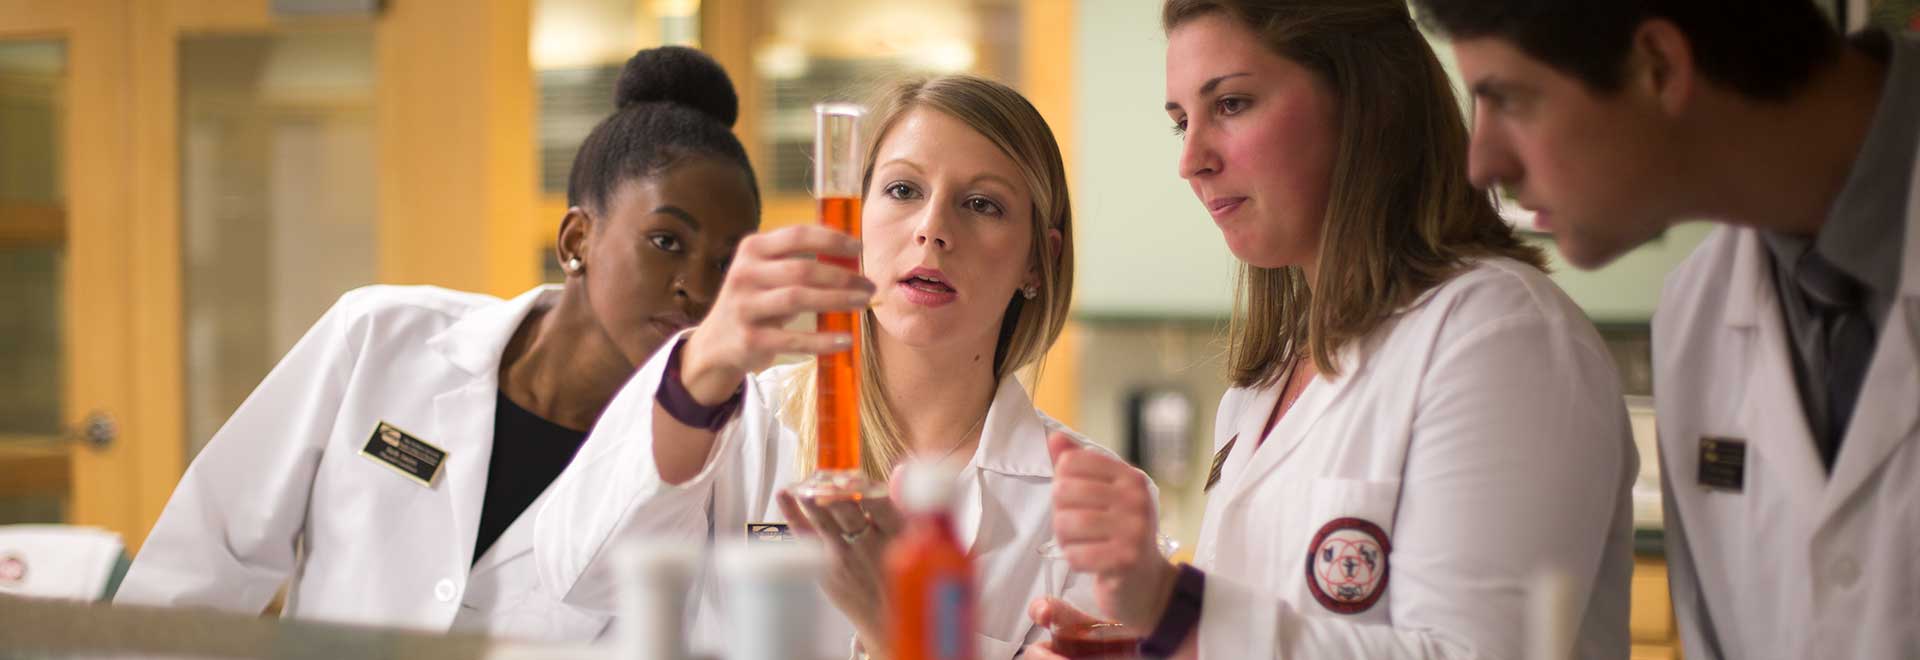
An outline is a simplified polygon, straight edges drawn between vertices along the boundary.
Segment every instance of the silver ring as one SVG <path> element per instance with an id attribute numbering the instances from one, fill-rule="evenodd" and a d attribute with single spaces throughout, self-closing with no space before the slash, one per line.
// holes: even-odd
<path id="1" fill-rule="evenodd" d="M 875 527 L 870 523 L 858 531 L 851 533 L 842 532 L 840 535 L 844 542 L 851 544 L 869 533 Z"/>

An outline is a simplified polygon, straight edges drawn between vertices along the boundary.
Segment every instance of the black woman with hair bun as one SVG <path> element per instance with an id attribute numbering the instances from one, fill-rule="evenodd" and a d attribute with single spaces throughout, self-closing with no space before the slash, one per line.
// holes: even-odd
<path id="1" fill-rule="evenodd" d="M 566 274 L 564 284 L 537 287 L 510 300 L 425 286 L 371 286 L 346 293 L 295 345 L 206 445 L 180 482 L 118 592 L 117 603 L 202 607 L 259 614 L 285 585 L 284 617 L 540 640 L 591 640 L 608 628 L 608 617 L 571 608 L 537 587 L 531 529 L 546 489 L 560 476 L 621 385 L 670 337 L 706 317 L 738 243 L 759 226 L 760 198 L 745 150 L 730 129 L 739 112 L 733 84 L 717 62 L 694 49 L 666 47 L 641 51 L 628 61 L 615 88 L 617 110 L 595 127 L 577 152 L 568 186 L 568 209 L 559 223 L 555 254 Z"/>

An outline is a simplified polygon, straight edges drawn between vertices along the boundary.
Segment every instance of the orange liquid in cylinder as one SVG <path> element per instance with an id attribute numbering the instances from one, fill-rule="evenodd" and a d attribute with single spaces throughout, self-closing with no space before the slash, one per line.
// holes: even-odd
<path id="1" fill-rule="evenodd" d="M 857 332 L 858 312 L 835 312 L 819 314 L 817 331 L 846 333 L 855 337 L 850 351 L 819 356 L 816 389 L 818 454 L 817 470 L 856 471 L 860 468 L 858 392 L 861 348 Z M 818 200 L 820 221 L 824 226 L 844 232 L 856 238 L 860 237 L 861 200 L 856 197 L 828 197 Z M 821 261 L 859 271 L 858 260 L 820 256 Z"/>

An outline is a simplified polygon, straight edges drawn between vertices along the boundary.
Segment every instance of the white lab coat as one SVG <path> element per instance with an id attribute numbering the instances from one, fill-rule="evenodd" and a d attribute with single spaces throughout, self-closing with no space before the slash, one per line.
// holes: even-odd
<path id="1" fill-rule="evenodd" d="M 284 582 L 292 579 L 283 617 L 440 631 L 457 630 L 533 640 L 590 640 L 606 629 L 608 617 L 572 608 L 540 590 L 532 559 L 532 505 L 475 564 L 472 560 L 493 440 L 498 368 L 505 346 L 544 287 L 510 300 L 427 287 L 373 286 L 347 293 L 308 331 L 214 436 L 186 472 L 117 593 L 117 603 L 209 607 L 258 614 Z M 382 420 L 447 451 L 439 476 L 428 488 L 360 452 Z"/>
<path id="2" fill-rule="evenodd" d="M 1863 388 L 1830 476 L 1816 452 L 1794 379 L 1787 332 L 1764 245 L 1756 229 L 1724 227 L 1714 232 L 1669 279 L 1654 321 L 1655 392 L 1666 512 L 1666 546 L 1670 584 L 1684 651 L 1688 658 L 1920 658 L 1920 441 L 1920 367 L 1920 200 L 1918 193 L 1910 199 L 1899 288 L 1880 331 Z M 1703 487 L 1698 478 L 1702 437 L 1745 439 L 1744 483 L 1740 492 Z M 1920 193 L 1920 168 L 1910 189 Z"/>
<path id="3" fill-rule="evenodd" d="M 749 379 L 740 416 L 722 430 L 708 463 L 696 477 L 675 486 L 663 482 L 653 462 L 652 407 L 673 344 L 669 343 L 650 360 L 616 398 L 575 462 L 559 480 L 537 521 L 536 561 L 548 590 L 566 593 L 566 603 L 606 612 L 616 607 L 612 568 L 605 563 L 606 548 L 624 539 L 654 541 L 677 538 L 699 543 L 744 540 L 747 523 L 786 521 L 774 498 L 779 490 L 799 480 L 796 435 L 784 422 L 781 410 L 793 366 L 774 367 Z M 960 540 L 969 547 L 977 578 L 976 653 L 981 659 L 1010 659 L 1026 644 L 1046 637 L 1026 616 L 1027 604 L 1047 593 L 1039 548 L 1051 535 L 1051 465 L 1045 441 L 1052 431 L 1072 432 L 1036 409 L 1021 385 L 1010 377 L 1001 383 L 985 420 L 978 449 L 959 474 L 961 486 L 954 512 Z M 702 576 L 692 636 L 695 650 L 719 651 L 727 636 L 753 633 L 727 627 L 722 591 L 712 570 Z M 829 607 L 820 614 L 817 657 L 846 657 L 854 630 L 843 614 Z"/>
<path id="4" fill-rule="evenodd" d="M 1202 658 L 1522 658 L 1525 652 L 1529 587 L 1541 569 L 1563 571 L 1572 590 L 1567 612 L 1577 658 L 1623 658 L 1629 649 L 1627 619 L 1632 561 L 1630 487 L 1638 466 L 1615 368 L 1592 323 L 1542 272 L 1510 259 L 1489 259 L 1430 291 L 1362 340 L 1342 349 L 1339 377 L 1317 376 L 1258 448 L 1255 443 L 1282 389 L 1231 389 L 1222 400 L 1215 427 L 1215 451 L 1234 441 L 1208 498 L 1196 562 L 1208 574 L 1198 640 Z M 1356 519 L 1373 525 L 1388 559 L 1357 592 L 1380 594 L 1360 612 L 1340 613 L 1334 608 L 1364 605 L 1365 599 L 1341 600 L 1330 584 L 1317 597 L 1310 573 L 1335 567 L 1309 558 L 1322 529 L 1358 543 Z"/>

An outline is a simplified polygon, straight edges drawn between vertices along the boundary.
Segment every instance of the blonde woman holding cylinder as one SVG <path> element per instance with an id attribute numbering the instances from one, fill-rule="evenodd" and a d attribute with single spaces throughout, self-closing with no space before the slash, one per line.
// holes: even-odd
<path id="1" fill-rule="evenodd" d="M 962 488 L 955 515 L 981 578 L 974 647 L 981 658 L 1010 658 L 1043 633 L 1023 616 L 1025 603 L 1046 592 L 1038 547 L 1050 537 L 1048 434 L 1100 453 L 1036 408 L 1014 373 L 1039 362 L 1063 326 L 1069 304 L 1073 260 L 1071 215 L 1062 157 L 1045 122 L 1025 99 L 1005 85 L 966 75 L 899 82 L 887 88 L 872 112 L 864 172 L 862 242 L 814 225 L 782 229 L 746 241 L 706 322 L 677 339 L 638 374 L 615 404 L 625 413 L 589 441 L 592 470 L 566 482 L 541 519 L 543 579 L 583 607 L 611 608 L 611 593 L 599 560 L 603 548 L 624 538 L 741 539 L 754 530 L 774 535 L 782 524 L 822 537 L 834 560 L 823 586 L 836 611 L 826 615 L 823 655 L 854 648 L 881 658 L 887 646 L 879 553 L 901 522 L 887 498 L 824 506 L 788 497 L 782 489 L 811 472 L 813 363 L 772 366 L 776 355 L 844 351 L 851 337 L 786 329 L 799 313 L 863 309 L 862 450 L 868 478 L 882 483 L 905 458 L 946 462 L 959 469 Z M 727 634 L 719 590 L 708 580 L 695 626 L 695 639 L 711 647 Z M 860 258 L 865 277 L 814 260 L 814 255 Z"/>

